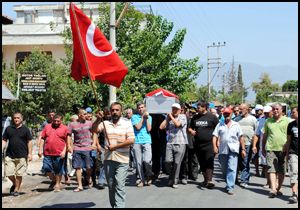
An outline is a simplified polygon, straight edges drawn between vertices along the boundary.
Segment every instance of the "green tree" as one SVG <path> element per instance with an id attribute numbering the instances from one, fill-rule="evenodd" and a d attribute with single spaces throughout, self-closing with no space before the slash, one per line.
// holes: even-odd
<path id="1" fill-rule="evenodd" d="M 204 85 L 202 85 L 198 88 L 197 97 L 198 97 L 197 100 L 203 100 L 209 102 L 208 91 L 208 86 Z M 211 97 L 209 98 L 214 99 L 215 99 L 217 95 L 217 91 L 212 87 L 211 88 Z"/>
<path id="2" fill-rule="evenodd" d="M 184 100 L 188 100 L 188 93 L 198 75 L 203 67 L 197 64 L 199 58 L 189 59 L 183 59 L 179 57 L 179 53 L 182 47 L 183 41 L 186 34 L 186 29 L 179 29 L 168 43 L 165 42 L 172 32 L 173 28 L 173 23 L 168 21 L 162 17 L 149 14 L 144 14 L 136 10 L 133 6 L 129 7 L 116 31 L 117 36 L 116 41 L 117 52 L 129 70 L 122 84 L 121 88 L 117 89 L 117 94 L 118 100 L 124 103 L 124 105 L 129 107 L 134 106 L 136 102 L 143 100 L 145 94 L 157 88 L 161 87 L 173 92 L 178 95 Z M 99 4 L 99 9 L 100 15 L 97 24 L 106 37 L 109 37 L 109 4 Z M 116 17 L 119 16 L 124 6 L 124 3 L 118 3 L 116 6 Z M 107 86 L 102 86 L 97 83 L 97 93 L 108 92 Z M 71 39 L 70 29 L 66 29 L 64 36 L 66 40 Z M 105 103 L 105 98 L 103 98 L 102 103 Z"/>
<path id="3" fill-rule="evenodd" d="M 228 89 L 228 94 L 232 94 L 232 93 L 236 92 L 237 88 L 237 81 L 236 72 L 234 66 L 234 57 L 233 57 L 231 70 L 229 72 L 229 76 L 227 80 L 227 83 L 229 90 Z"/>
<path id="4" fill-rule="evenodd" d="M 69 77 L 69 69 L 62 65 L 56 63 L 56 61 L 49 56 L 36 49 L 20 64 L 16 66 L 16 71 L 9 69 L 2 69 L 2 75 L 3 79 L 9 81 L 8 86 L 15 94 L 17 89 L 18 75 L 19 74 L 26 72 L 42 73 L 47 74 L 47 92 L 20 92 L 19 99 L 16 101 L 3 105 L 3 113 L 10 115 L 16 111 L 20 111 L 29 125 L 36 126 L 33 124 L 41 123 L 45 115 L 49 109 L 53 109 L 63 114 L 72 111 L 72 104 L 82 104 L 84 98 L 89 90 L 87 82 L 84 81 L 79 85 Z"/>
<path id="5" fill-rule="evenodd" d="M 292 92 L 296 92 L 298 89 L 298 80 L 289 80 L 287 81 L 283 84 L 282 89 L 283 92 L 287 92 L 291 91 Z"/>
<path id="6" fill-rule="evenodd" d="M 246 97 L 247 97 L 248 93 L 244 86 L 242 74 L 242 69 L 241 64 L 239 64 L 238 69 L 237 80 L 237 84 L 238 88 L 237 91 L 239 91 L 239 95 L 241 96 L 242 102 L 243 102 Z"/>
<path id="7" fill-rule="evenodd" d="M 272 101 L 272 98 L 270 96 L 274 91 L 278 91 L 280 88 L 279 84 L 272 84 L 272 82 L 270 78 L 268 73 L 263 73 L 261 77 L 260 78 L 261 81 L 259 82 L 253 82 L 252 85 L 251 85 L 256 94 L 256 103 L 259 104 L 264 104 Z"/>

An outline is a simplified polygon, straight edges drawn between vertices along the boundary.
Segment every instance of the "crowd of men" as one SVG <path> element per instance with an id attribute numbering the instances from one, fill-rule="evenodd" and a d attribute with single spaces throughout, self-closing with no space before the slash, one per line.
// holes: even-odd
<path id="1" fill-rule="evenodd" d="M 243 188 L 247 188 L 250 181 L 250 163 L 255 163 L 256 175 L 266 177 L 266 186 L 270 191 L 269 198 L 282 195 L 281 188 L 287 170 L 289 172 L 292 194 L 289 200 L 294 203 L 298 203 L 298 107 L 292 107 L 291 112 L 291 118 L 284 116 L 281 103 L 276 103 L 271 106 L 256 105 L 252 112 L 248 104 L 243 104 L 216 109 L 204 101 L 199 101 L 194 109 L 183 104 L 175 103 L 171 106 L 171 112 L 164 114 L 148 114 L 145 103 L 138 103 L 135 110 L 129 108 L 124 110 L 122 104 L 117 102 L 112 103 L 110 107 L 93 113 L 91 107 L 78 109 L 67 125 L 63 125 L 63 116 L 50 110 L 46 121 L 42 124 L 40 134 L 35 142 L 39 148 L 38 156 L 43 158 L 43 165 L 41 171 L 51 179 L 50 188 L 57 192 L 61 191 L 62 178 L 65 177 L 65 184 L 70 184 L 70 176 L 76 174 L 77 186 L 73 192 L 80 192 L 97 185 L 100 190 L 108 186 L 110 203 L 112 207 L 125 207 L 126 194 L 125 187 L 128 171 L 136 170 L 136 187 L 149 186 L 158 179 L 162 173 L 168 174 L 168 186 L 178 190 L 180 184 L 186 185 L 188 179 L 196 181 L 198 177 L 199 166 L 204 179 L 202 186 L 211 189 L 215 187 L 213 179 L 214 167 L 214 159 L 218 157 L 226 185 L 226 190 L 229 195 L 234 195 L 234 185 L 238 184 Z M 9 192 L 14 196 L 19 195 L 22 178 L 25 174 L 28 164 L 32 159 L 32 136 L 29 130 L 23 123 L 23 115 L 17 111 L 12 118 L 13 124 L 6 128 L 2 137 L 2 154 L 8 141 L 5 157 L 5 175 L 13 182 Z M 262 164 L 262 174 L 258 169 Z"/>

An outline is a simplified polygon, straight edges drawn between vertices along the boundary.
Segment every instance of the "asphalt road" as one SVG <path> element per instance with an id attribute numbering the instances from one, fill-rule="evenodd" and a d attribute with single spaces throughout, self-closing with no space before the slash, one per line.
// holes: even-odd
<path id="1" fill-rule="evenodd" d="M 266 182 L 264 178 L 252 176 L 250 182 L 248 189 L 243 189 L 237 185 L 235 188 L 235 195 L 227 195 L 224 189 L 225 184 L 221 177 L 218 161 L 215 161 L 215 166 L 214 179 L 216 186 L 214 189 L 201 188 L 199 183 L 203 181 L 202 175 L 200 173 L 197 181 L 193 181 L 189 180 L 187 185 L 183 185 L 179 184 L 179 189 L 174 189 L 167 186 L 167 176 L 163 174 L 161 178 L 151 186 L 147 186 L 140 188 L 136 188 L 133 171 L 129 173 L 126 186 L 126 191 L 127 195 L 126 202 L 126 207 L 139 208 L 178 208 L 182 207 L 189 208 L 246 208 L 297 208 L 299 204 L 290 204 L 288 199 L 291 194 L 291 189 L 289 186 L 289 177 L 285 177 L 284 185 L 282 189 L 283 196 L 273 198 L 268 198 L 268 189 L 263 188 L 263 184 Z M 54 192 L 47 189 L 50 183 L 48 179 L 40 174 L 39 171 L 41 164 L 41 160 L 36 160 L 28 167 L 28 175 L 24 179 L 24 183 L 21 190 L 22 194 L 18 197 L 10 196 L 8 193 L 10 185 L 9 181 L 2 181 L 2 207 L 5 208 L 70 208 L 110 208 L 108 196 L 108 189 L 100 190 L 96 188 L 89 189 L 76 193 L 72 191 L 77 186 L 74 177 L 70 186 L 63 185 L 63 190 L 60 192 Z"/>

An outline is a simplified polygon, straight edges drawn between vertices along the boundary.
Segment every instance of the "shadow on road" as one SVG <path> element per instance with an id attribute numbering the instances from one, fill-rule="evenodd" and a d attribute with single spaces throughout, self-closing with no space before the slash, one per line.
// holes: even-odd
<path id="1" fill-rule="evenodd" d="M 43 206 L 40 208 L 85 208 L 92 207 L 96 205 L 94 202 L 88 202 L 86 203 L 66 203 L 58 204 Z"/>

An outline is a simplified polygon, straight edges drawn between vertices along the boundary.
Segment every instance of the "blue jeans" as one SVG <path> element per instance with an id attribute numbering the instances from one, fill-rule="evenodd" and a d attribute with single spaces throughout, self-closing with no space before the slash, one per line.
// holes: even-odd
<path id="1" fill-rule="evenodd" d="M 104 166 L 105 165 L 101 164 L 100 168 L 99 175 L 98 183 L 101 184 L 105 184 L 106 182 L 104 167 Z M 103 163 L 104 159 L 104 153 L 103 151 L 100 155 L 101 159 L 100 157 L 102 163 Z"/>
<path id="2" fill-rule="evenodd" d="M 113 208 L 125 208 L 125 199 L 126 197 L 125 186 L 129 164 L 127 163 L 120 163 L 115 161 L 109 160 L 105 160 L 104 163 L 104 168 L 107 182 L 109 191 L 109 195 L 110 203 Z"/>
<path id="3" fill-rule="evenodd" d="M 222 171 L 226 181 L 226 190 L 228 191 L 232 191 L 234 188 L 236 177 L 237 171 L 238 157 L 238 153 L 233 153 L 229 151 L 229 154 L 220 154 L 218 155 L 219 161 L 221 165 Z"/>
<path id="4" fill-rule="evenodd" d="M 241 183 L 249 183 L 250 175 L 250 163 L 252 155 L 252 146 L 250 145 L 246 145 L 245 147 L 246 153 L 246 157 L 244 159 L 241 157 L 241 153 L 239 154 L 240 162 L 241 166 L 240 164 L 241 173 L 240 177 Z"/>

